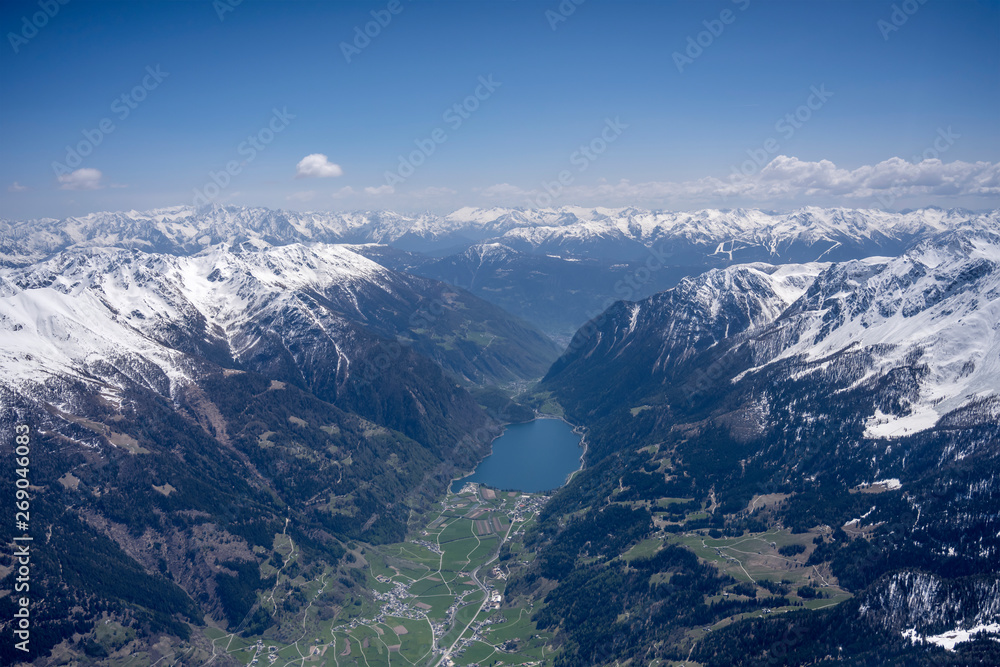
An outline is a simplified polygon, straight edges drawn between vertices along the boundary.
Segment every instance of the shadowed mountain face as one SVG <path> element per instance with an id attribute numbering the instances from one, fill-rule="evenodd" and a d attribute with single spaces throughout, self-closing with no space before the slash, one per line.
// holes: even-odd
<path id="1" fill-rule="evenodd" d="M 588 426 L 588 468 L 557 495 L 546 509 L 537 573 L 583 590 L 622 575 L 611 560 L 622 551 L 604 549 L 594 566 L 595 548 L 582 546 L 604 533 L 599 514 L 623 506 L 655 509 L 662 499 L 693 499 L 698 508 L 707 508 L 703 526 L 726 536 L 781 527 L 819 532 L 808 560 L 848 590 L 865 596 L 862 605 L 845 605 L 816 621 L 800 617 L 781 624 L 781 634 L 797 628 L 815 640 L 795 645 L 802 662 L 818 660 L 839 644 L 845 659 L 880 661 L 921 651 L 899 633 L 915 626 L 920 636 L 996 621 L 996 556 L 1000 548 L 1000 489 L 996 477 L 1000 446 L 1000 236 L 995 229 L 947 233 L 915 244 L 900 255 L 836 263 L 775 266 L 752 264 L 711 271 L 642 301 L 617 303 L 581 330 L 542 382 L 566 407 L 571 419 Z M 568 628 L 564 634 L 583 664 L 600 654 L 594 642 L 605 641 L 620 648 L 602 654 L 622 659 L 671 635 L 674 620 L 641 627 L 621 621 L 634 606 L 674 604 L 638 588 L 622 597 L 609 612 L 613 627 L 596 640 Z M 719 665 L 743 651 L 765 665 L 779 639 L 773 621 L 733 629 L 699 650 L 699 661 Z M 568 591 L 550 595 L 546 619 L 576 607 Z M 938 595 L 946 609 L 924 603 L 939 589 L 979 592 Z M 776 507 L 748 509 L 770 493 L 782 498 Z M 900 573 L 917 567 L 931 576 L 917 581 Z M 982 586 L 951 581 L 956 577 L 982 577 Z M 649 532 L 641 530 L 621 546 L 626 550 Z"/>
<path id="2" fill-rule="evenodd" d="M 0 225 L 0 390 L 3 424 L 31 427 L 32 522 L 50 546 L 34 562 L 33 611 L 40 655 L 109 612 L 145 637 L 190 638 L 210 655 L 202 621 L 259 636 L 274 622 L 258 598 L 286 565 L 288 578 L 329 581 L 323 613 L 335 617 L 364 580 L 361 545 L 402 539 L 453 478 L 480 462 L 503 422 L 532 415 L 499 390 L 541 380 L 535 405 L 555 397 L 574 424 L 586 426 L 587 466 L 550 500 L 522 545 L 529 558 L 507 590 L 535 604 L 535 627 L 554 633 L 561 665 L 607 664 L 630 659 L 769 664 L 775 644 L 811 663 L 831 655 L 873 664 L 918 655 L 907 630 L 924 637 L 994 619 L 1000 504 L 997 481 L 1000 356 L 1000 237 L 996 215 L 930 209 L 906 213 L 813 209 L 778 215 L 755 211 L 650 212 L 635 209 L 475 210 L 414 218 L 391 213 L 307 214 L 230 207 L 180 208 Z M 749 556 L 789 560 L 856 596 L 834 609 L 737 623 L 674 655 L 691 630 L 788 602 L 789 584 L 739 582 L 695 550 L 707 540 L 747 534 L 780 533 L 802 550 Z M 796 590 L 795 600 L 824 600 L 811 583 Z M 291 615 L 310 603 L 289 594 L 281 607 Z M 15 611 L 10 596 L 0 599 L 0 624 Z M 1 458 L 0 474 L 14 478 L 13 457 Z"/>
<path id="3" fill-rule="evenodd" d="M 371 542 L 402 539 L 412 512 L 440 494 L 457 473 L 472 468 L 485 454 L 500 425 L 473 398 L 485 386 L 540 378 L 558 351 L 538 330 L 464 291 L 439 282 L 394 272 L 339 246 L 320 244 L 264 247 L 219 245 L 190 256 L 149 253 L 134 249 L 90 248 L 64 251 L 31 266 L 0 271 L 0 312 L 3 424 L 29 424 L 32 446 L 33 520 L 55 545 L 34 564 L 33 617 L 42 639 L 32 646 L 43 655 L 77 623 L 88 624 L 105 609 L 127 610 L 151 631 L 186 637 L 181 620 L 198 621 L 206 614 L 230 628 L 265 627 L 271 621 L 252 603 L 266 582 L 263 553 L 288 537 L 308 554 L 307 562 L 341 568 L 347 540 L 358 538 Z M 0 471 L 13 476 L 12 457 L 5 457 Z"/>

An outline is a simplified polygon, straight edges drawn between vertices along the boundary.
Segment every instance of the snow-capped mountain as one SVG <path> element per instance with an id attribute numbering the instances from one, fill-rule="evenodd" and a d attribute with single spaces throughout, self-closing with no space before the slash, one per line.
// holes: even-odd
<path id="1" fill-rule="evenodd" d="M 619 359 L 633 345 L 656 350 L 655 358 L 640 366 L 653 377 L 658 375 L 672 364 L 681 362 L 699 352 L 745 330 L 772 322 L 807 289 L 818 274 L 829 265 L 823 263 L 776 265 L 758 263 L 715 269 L 695 277 L 682 279 L 678 286 L 639 302 L 620 302 L 597 318 L 599 322 L 609 321 L 608 328 L 594 323 L 578 334 L 569 349 L 587 348 L 579 353 L 585 358 Z M 567 354 L 549 373 L 558 373 L 573 357 Z"/>
<path id="2" fill-rule="evenodd" d="M 292 245 L 256 252 L 234 252 L 223 245 L 196 256 L 180 257 L 117 249 L 90 249 L 67 252 L 24 270 L 5 270 L 2 314 L 6 343 L 0 362 L 7 378 L 93 376 L 97 369 L 120 357 L 144 358 L 179 380 L 184 376 L 183 366 L 175 363 L 179 352 L 193 353 L 219 346 L 235 359 L 246 358 L 259 338 L 254 334 L 256 322 L 289 307 L 300 307 L 303 291 L 322 291 L 336 309 L 367 320 L 357 309 L 358 295 L 375 285 L 389 292 L 403 281 L 384 268 L 336 246 L 307 247 Z M 330 308 L 323 325 L 344 337 L 349 321 Z M 345 379 L 350 373 L 350 362 L 334 343 L 334 358 Z"/>
<path id="3" fill-rule="evenodd" d="M 151 364 L 177 382 L 187 375 L 185 356 L 196 355 L 219 362 L 278 372 L 280 367 L 296 379 L 310 379 L 302 370 L 322 361 L 323 382 L 335 397 L 350 378 L 368 372 L 354 356 L 359 342 L 381 336 L 390 342 L 403 337 L 450 369 L 472 380 L 494 373 L 540 372 L 555 349 L 538 334 L 511 322 L 497 309 L 481 304 L 491 319 L 471 325 L 500 340 L 488 350 L 460 348 L 448 354 L 407 327 L 418 323 L 433 331 L 455 317 L 453 307 L 474 300 L 431 281 L 393 272 L 343 247 L 328 244 L 234 247 L 223 244 L 189 256 L 151 254 L 136 250 L 94 248 L 64 252 L 31 267 L 0 271 L 0 320 L 6 343 L 0 355 L 0 368 L 11 381 L 43 381 L 47 377 L 111 380 L 106 373 Z M 498 358 L 517 349 L 527 353 L 520 359 L 503 365 Z"/>
<path id="4" fill-rule="evenodd" d="M 134 248 L 90 246 L 64 250 L 29 266 L 0 268 L 0 404 L 4 447 L 13 442 L 14 424 L 28 425 L 31 434 L 32 520 L 54 557 L 32 562 L 33 620 L 47 627 L 61 627 L 70 616 L 95 621 L 116 599 L 194 620 L 208 616 L 235 629 L 252 605 L 222 586 L 248 562 L 256 569 L 259 548 L 272 546 L 275 534 L 287 534 L 322 561 L 337 564 L 348 540 L 402 540 L 411 513 L 484 456 L 499 427 L 491 412 L 519 408 L 489 386 L 540 377 L 559 351 L 542 333 L 494 306 L 445 283 L 392 271 L 342 246 L 322 243 L 271 245 L 256 239 L 212 245 L 191 254 L 156 253 Z M 13 457 L 2 457 L 0 471 L 12 478 Z M 73 558 L 71 578 L 62 559 Z"/>
<path id="5" fill-rule="evenodd" d="M 91 246 L 136 247 L 147 251 L 186 254 L 223 242 L 232 244 L 258 239 L 274 245 L 298 242 L 383 243 L 410 250 L 438 250 L 485 241 L 503 243 L 515 249 L 534 253 L 626 259 L 644 255 L 647 248 L 726 261 L 790 261 L 843 259 L 880 248 L 893 255 L 898 246 L 925 235 L 963 226 L 977 227 L 996 223 L 1000 212 L 977 214 L 960 210 L 925 209 L 901 213 L 867 210 L 806 208 L 782 214 L 747 209 L 681 212 L 569 207 L 554 209 L 461 209 L 443 217 L 428 214 L 412 216 L 386 211 L 343 213 L 277 211 L 233 206 L 180 206 L 141 212 L 96 213 L 80 217 L 0 222 L 0 262 L 25 265 L 62 249 Z"/>
<path id="6" fill-rule="evenodd" d="M 1000 234 L 992 231 L 958 231 L 921 241 L 897 258 L 870 258 L 833 264 L 773 265 L 755 264 L 734 266 L 682 280 L 678 287 L 637 302 L 619 302 L 580 331 L 566 353 L 551 369 L 548 377 L 568 385 L 577 373 L 606 374 L 605 380 L 632 398 L 661 391 L 665 385 L 686 379 L 693 394 L 706 382 L 704 369 L 693 368 L 690 363 L 714 347 L 718 357 L 712 360 L 713 384 L 723 376 L 735 383 L 784 374 L 797 381 L 811 377 L 844 393 L 887 377 L 907 376 L 905 392 L 900 384 L 895 402 L 869 406 L 866 435 L 873 438 L 911 434 L 934 426 L 945 415 L 974 405 L 992 415 L 1000 399 Z"/>
<path id="7" fill-rule="evenodd" d="M 915 244 L 900 256 L 828 264 L 734 266 L 685 280 L 671 290 L 637 302 L 620 302 L 582 328 L 543 381 L 576 419 L 589 420 L 596 432 L 627 433 L 670 453 L 673 485 L 660 493 L 682 497 L 724 489 L 732 508 L 745 507 L 745 495 L 783 488 L 816 499 L 844 494 L 842 504 L 821 509 L 805 500 L 783 512 L 785 525 L 895 525 L 895 536 L 919 530 L 920 548 L 965 560 L 971 573 L 1000 548 L 995 511 L 1000 486 L 995 474 L 1000 430 L 1000 232 L 980 230 L 949 232 Z M 873 486 L 906 494 L 885 496 L 848 514 L 846 509 L 862 502 L 850 497 Z M 610 437 L 591 446 L 593 461 L 618 457 Z M 914 512 L 904 532 L 896 523 L 903 512 Z M 921 563 L 939 556 L 919 556 L 912 563 Z"/>
<path id="8" fill-rule="evenodd" d="M 153 253 L 189 255 L 218 244 L 271 246 L 305 243 L 353 244 L 355 250 L 386 267 L 452 283 L 531 322 L 560 343 L 566 343 L 580 326 L 620 298 L 637 300 L 674 286 L 680 278 L 699 274 L 708 269 L 750 262 L 793 263 L 841 261 L 878 255 L 896 256 L 912 243 L 950 229 L 995 229 L 1000 212 L 980 213 L 930 208 L 896 214 L 875 210 L 804 208 L 784 214 L 745 209 L 684 212 L 652 211 L 633 208 L 587 208 L 568 206 L 555 209 L 463 208 L 446 215 L 405 215 L 388 211 L 338 213 L 285 211 L 232 206 L 178 207 L 141 212 L 96 213 L 62 220 L 0 221 L 0 266 L 23 266 L 41 261 L 62 250 L 95 247 L 133 248 Z"/>
<path id="9" fill-rule="evenodd" d="M 866 434 L 872 437 L 893 437 L 933 427 L 942 416 L 969 404 L 994 405 L 1000 394 L 1000 232 L 954 232 L 918 244 L 899 257 L 890 259 L 871 258 L 838 264 L 819 276 L 806 295 L 789 310 L 783 320 L 781 334 L 765 334 L 782 343 L 782 350 L 766 363 L 775 365 L 789 359 L 802 366 L 800 378 L 813 372 L 823 376 L 840 363 L 839 359 L 860 353 L 868 355 L 869 365 L 844 391 L 900 369 L 913 369 L 914 385 L 893 414 L 887 414 L 877 407 L 868 422 Z"/>
<path id="10" fill-rule="evenodd" d="M 1000 542 L 1000 227 L 960 230 L 921 239 L 897 255 L 827 263 L 734 265 L 681 280 L 676 287 L 644 299 L 616 303 L 581 329 L 541 384 L 565 407 L 568 418 L 588 426 L 588 470 L 570 484 L 549 520 L 550 552 L 537 558 L 557 576 L 562 565 L 579 589 L 579 557 L 597 570 L 592 549 L 565 548 L 577 526 L 564 517 L 599 514 L 623 507 L 648 508 L 657 529 L 692 537 L 690 520 L 659 510 L 664 500 L 692 499 L 704 523 L 696 541 L 711 546 L 729 544 L 740 568 L 760 555 L 752 541 L 811 532 L 808 557 L 797 562 L 781 559 L 778 568 L 805 568 L 821 589 L 834 584 L 857 595 L 823 615 L 765 612 L 756 622 L 708 633 L 693 659 L 710 664 L 734 664 L 758 650 L 757 664 L 821 662 L 891 644 L 883 654 L 911 652 L 916 644 L 952 649 L 962 641 L 991 642 L 1000 627 L 996 566 Z M 785 640 L 793 629 L 810 641 Z M 617 606 L 606 617 L 620 617 L 626 606 Z M 772 653 L 778 645 L 787 648 L 787 657 Z"/>

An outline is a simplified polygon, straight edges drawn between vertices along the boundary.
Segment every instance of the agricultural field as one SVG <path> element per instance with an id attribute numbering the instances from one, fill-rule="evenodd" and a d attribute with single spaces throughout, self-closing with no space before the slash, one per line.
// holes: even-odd
<path id="1" fill-rule="evenodd" d="M 246 637 L 217 630 L 210 633 L 215 655 L 227 654 L 249 666 L 318 665 L 349 667 L 464 665 L 551 664 L 550 634 L 539 632 L 532 622 L 530 602 L 515 607 L 503 597 L 510 571 L 535 556 L 523 550 L 522 535 L 533 524 L 546 496 L 497 491 L 469 483 L 459 494 L 450 493 L 429 516 L 423 527 L 412 532 L 403 543 L 358 548 L 355 593 L 332 613 L 319 605 L 336 572 L 325 569 L 310 580 L 295 572 L 296 548 L 291 539 L 279 535 L 275 542 L 276 566 L 262 574 L 274 577 L 274 589 L 262 593 L 257 604 L 284 620 L 260 637 Z M 302 602 L 293 614 L 281 614 L 285 604 L 274 601 L 293 597 Z M 499 561 L 500 546 L 507 543 L 511 558 Z"/>
<path id="2" fill-rule="evenodd" d="M 712 563 L 719 569 L 739 581 L 752 584 L 761 598 L 771 595 L 776 585 L 788 590 L 785 595 L 794 606 L 774 608 L 769 613 L 780 613 L 802 607 L 817 609 L 837 604 L 852 596 L 841 588 L 825 564 L 821 566 L 807 565 L 808 557 L 815 548 L 814 539 L 819 533 L 818 529 L 806 533 L 794 534 L 786 529 L 776 529 L 761 533 L 752 533 L 737 537 L 714 538 L 698 533 L 689 533 L 668 537 L 668 542 L 682 545 L 692 550 L 699 558 Z M 640 544 L 636 547 L 649 551 L 649 545 Z M 761 611 L 749 615 L 761 615 Z"/>
<path id="3" fill-rule="evenodd" d="M 537 632 L 530 620 L 530 609 L 504 606 L 504 594 L 510 566 L 520 563 L 516 556 L 504 562 L 498 560 L 501 544 L 510 543 L 515 554 L 521 548 L 516 537 L 531 525 L 545 498 L 537 495 L 500 492 L 469 483 L 459 494 L 449 494 L 435 513 L 431 514 L 425 527 L 410 535 L 406 542 L 371 549 L 368 554 L 370 584 L 379 606 L 371 613 L 334 626 L 337 647 L 332 664 L 346 667 L 350 665 L 479 665 L 537 663 L 545 657 L 547 636 Z M 386 635 L 392 623 L 421 639 L 391 643 L 370 633 L 381 629 Z"/>

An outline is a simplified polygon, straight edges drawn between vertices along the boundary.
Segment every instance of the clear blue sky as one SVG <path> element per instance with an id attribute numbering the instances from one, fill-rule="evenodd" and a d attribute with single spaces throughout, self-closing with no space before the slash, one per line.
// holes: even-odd
<path id="1" fill-rule="evenodd" d="M 193 203 L 196 190 L 212 201 L 302 210 L 389 209 L 444 211 L 466 205 L 628 205 L 680 209 L 745 206 L 785 209 L 806 204 L 893 207 L 929 205 L 993 208 L 1000 204 L 1000 4 L 977 0 L 837 1 L 603 2 L 432 2 L 401 0 L 392 15 L 387 2 L 216 1 L 128 2 L 5 2 L 0 5 L 0 84 L 0 217 L 26 218 Z M 343 50 L 372 19 L 372 10 L 392 19 L 347 59 Z M 67 147 L 81 144 L 88 156 L 68 160 Z M 416 151 L 412 176 L 398 160 Z M 461 112 L 448 110 L 477 93 Z M 208 186 L 213 172 L 226 187 Z M 254 135 L 261 150 L 243 143 Z"/>

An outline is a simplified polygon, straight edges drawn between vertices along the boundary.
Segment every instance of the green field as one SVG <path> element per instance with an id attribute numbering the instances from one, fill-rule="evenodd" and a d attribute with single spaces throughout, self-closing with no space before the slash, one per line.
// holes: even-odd
<path id="1" fill-rule="evenodd" d="M 763 580 L 784 585 L 789 589 L 788 598 L 793 604 L 798 603 L 807 608 L 815 609 L 839 603 L 851 597 L 850 593 L 839 587 L 834 577 L 824 568 L 806 565 L 807 558 L 815 547 L 813 540 L 817 533 L 813 532 L 794 534 L 787 529 L 775 530 L 764 533 L 749 534 L 739 537 L 713 538 L 698 534 L 692 534 L 669 537 L 669 542 L 686 546 L 702 559 L 713 563 L 721 570 L 742 582 L 751 582 L 758 585 L 758 596 L 765 597 L 772 594 L 759 584 Z M 799 598 L 797 591 L 800 586 L 810 586 L 819 591 L 823 597 L 810 599 Z M 798 544 L 805 548 L 804 552 L 791 557 L 782 555 L 778 551 L 782 546 Z M 782 607 L 771 611 L 778 612 L 794 609 L 798 607 Z M 632 551 L 645 544 L 640 542 Z"/>
<path id="2" fill-rule="evenodd" d="M 345 597 L 333 595 L 334 581 L 343 586 L 343 570 L 330 567 L 299 571 L 300 548 L 285 534 L 277 535 L 268 564 L 262 567 L 262 576 L 276 578 L 273 588 L 258 593 L 257 605 L 278 621 L 261 636 L 244 637 L 219 630 L 208 630 L 216 654 L 226 653 L 246 665 L 331 665 L 336 667 L 444 664 L 446 654 L 457 665 L 513 665 L 531 662 L 550 665 L 554 650 L 547 645 L 552 635 L 539 632 L 530 619 L 531 609 L 492 600 L 494 593 L 503 595 L 510 568 L 535 555 L 523 552 L 523 542 L 512 542 L 512 558 L 503 563 L 497 560 L 500 547 L 517 533 L 533 526 L 544 496 L 484 492 L 476 486 L 460 494 L 450 494 L 427 516 L 424 525 L 411 531 L 404 543 L 353 546 L 352 577 L 359 581 Z"/>
<path id="3" fill-rule="evenodd" d="M 493 492 L 472 485 L 459 494 L 450 493 L 403 542 L 378 546 L 351 544 L 353 559 L 346 560 L 353 585 L 333 591 L 346 580 L 344 566 L 298 568 L 299 548 L 286 534 L 276 535 L 271 556 L 261 570 L 264 577 L 274 576 L 274 587 L 258 593 L 257 605 L 278 621 L 260 637 L 245 637 L 220 630 L 208 631 L 217 654 L 225 653 L 248 665 L 331 665 L 343 667 L 437 666 L 449 659 L 456 665 L 551 665 L 556 654 L 551 633 L 540 632 L 530 618 L 543 602 L 506 598 L 507 578 L 536 556 L 524 548 L 523 533 L 531 529 L 545 500 L 543 496 Z M 764 532 L 712 539 L 704 530 L 645 538 L 618 557 L 627 563 L 655 555 L 666 544 L 682 545 L 739 582 L 705 600 L 709 605 L 726 597 L 741 601 L 747 594 L 763 601 L 775 596 L 787 597 L 790 604 L 771 609 L 764 604 L 686 633 L 692 638 L 747 617 L 804 608 L 819 609 L 850 598 L 826 567 L 806 565 L 821 529 L 797 535 L 781 528 Z M 666 497 L 655 504 L 663 509 L 691 499 Z M 669 582 L 670 572 L 653 574 L 652 583 Z M 778 549 L 797 544 L 804 550 L 791 556 Z M 502 545 L 508 546 L 510 555 L 499 561 Z M 689 519 L 708 512 L 690 512 Z"/>
<path id="4" fill-rule="evenodd" d="M 468 491 L 461 494 L 450 494 L 443 502 L 439 510 L 431 514 L 426 525 L 401 544 L 386 545 L 372 550 L 370 575 L 374 579 L 378 574 L 389 581 L 372 581 L 371 589 L 380 592 L 382 606 L 391 608 L 409 623 L 421 620 L 426 631 L 424 642 L 399 641 L 397 664 L 437 664 L 446 652 L 456 664 L 518 664 L 526 660 L 540 660 L 548 637 L 539 634 L 531 622 L 528 610 L 508 607 L 494 611 L 490 597 L 495 590 L 502 595 L 507 582 L 492 573 L 500 547 L 508 535 L 532 525 L 540 503 L 535 498 Z M 376 644 L 369 638 L 368 649 L 363 648 L 364 626 L 354 618 L 348 625 L 337 628 L 369 664 L 380 664 L 380 654 L 369 655 Z M 432 641 L 436 648 L 432 654 L 427 650 Z M 405 560 L 409 567 L 400 567 L 399 559 Z M 535 635 L 531 642 L 523 639 Z"/>

